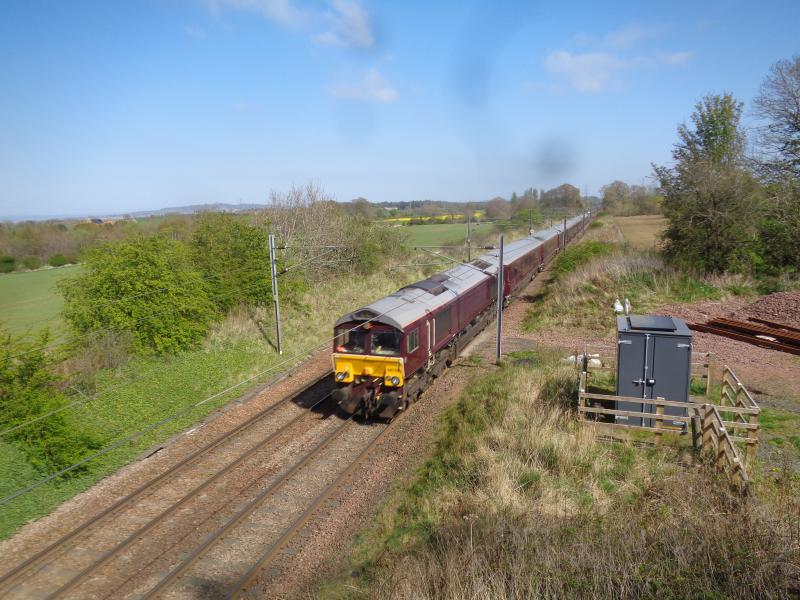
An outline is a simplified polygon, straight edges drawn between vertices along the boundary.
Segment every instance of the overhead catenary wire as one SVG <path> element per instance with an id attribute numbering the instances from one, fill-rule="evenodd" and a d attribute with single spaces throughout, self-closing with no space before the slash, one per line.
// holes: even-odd
<path id="1" fill-rule="evenodd" d="M 234 390 L 283 366 L 294 360 L 302 357 L 332 342 L 344 332 L 340 332 L 336 336 L 329 338 L 290 357 L 237 383 L 211 395 L 149 425 L 145 428 L 132 433 L 87 457 L 5 497 L 0 498 L 0 507 L 23 495 L 31 492 L 61 476 L 73 471 L 97 458 L 107 454 L 127 443 L 135 440 L 171 421 L 190 413 L 194 409 Z M 371 318 L 348 330 L 353 331 L 368 323 L 380 318 L 398 309 L 406 303 L 412 303 L 415 298 L 420 297 L 427 292 L 421 289 L 419 294 L 410 300 L 402 299 L 403 303 Z"/>

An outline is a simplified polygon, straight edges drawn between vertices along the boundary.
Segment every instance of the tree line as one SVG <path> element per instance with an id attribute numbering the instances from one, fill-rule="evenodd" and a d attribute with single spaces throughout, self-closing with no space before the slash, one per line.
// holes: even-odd
<path id="1" fill-rule="evenodd" d="M 729 93 L 707 95 L 696 104 L 690 123 L 678 126 L 678 139 L 671 150 L 674 164 L 670 166 L 652 165 L 663 196 L 662 209 L 669 222 L 664 236 L 666 257 L 678 265 L 705 273 L 744 272 L 770 276 L 796 274 L 800 263 L 800 56 L 776 62 L 767 75 L 750 109 L 758 124 L 750 135 L 742 124 L 744 105 Z"/>

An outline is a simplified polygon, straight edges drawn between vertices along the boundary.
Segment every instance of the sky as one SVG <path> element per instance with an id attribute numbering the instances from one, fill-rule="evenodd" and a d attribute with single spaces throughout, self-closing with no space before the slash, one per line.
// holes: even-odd
<path id="1" fill-rule="evenodd" d="M 616 178 L 634 184 L 651 183 L 651 163 L 668 164 L 678 125 L 688 119 L 695 104 L 704 94 L 730 92 L 745 104 L 745 125 L 755 125 L 748 109 L 772 63 L 800 53 L 800 2 L 722 0 L 606 2 L 382 2 L 366 0 L 208 0 L 70 1 L 0 1 L 0 217 L 108 214 L 200 203 L 265 203 L 274 192 L 313 181 L 339 202 L 361 196 L 377 202 L 428 199 L 471 202 L 569 182 L 592 194 Z"/>

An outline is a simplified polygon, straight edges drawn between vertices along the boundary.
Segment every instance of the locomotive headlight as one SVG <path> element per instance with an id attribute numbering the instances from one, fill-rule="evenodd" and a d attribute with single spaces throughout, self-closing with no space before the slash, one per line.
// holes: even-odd
<path id="1" fill-rule="evenodd" d="M 336 381 L 340 382 L 344 380 L 347 376 L 347 372 L 338 372 L 335 377 Z"/>
<path id="2" fill-rule="evenodd" d="M 391 377 L 390 381 L 393 386 L 398 386 L 400 382 L 400 379 L 396 376 L 392 376 L 394 377 Z"/>

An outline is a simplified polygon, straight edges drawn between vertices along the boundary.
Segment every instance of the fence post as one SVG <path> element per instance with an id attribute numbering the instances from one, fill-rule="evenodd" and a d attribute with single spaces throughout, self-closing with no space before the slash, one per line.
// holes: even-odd
<path id="1" fill-rule="evenodd" d="M 748 438 L 745 456 L 745 464 L 750 465 L 755 455 L 758 442 L 758 428 L 748 430 Z M 751 425 L 753 424 L 758 425 L 758 415 L 752 414 L 748 416 L 748 421 Z"/>
<path id="2" fill-rule="evenodd" d="M 703 404 L 703 413 L 701 421 L 702 425 L 702 430 L 701 447 L 706 448 L 711 444 L 712 434 L 712 427 L 710 424 L 710 416 L 711 412 L 708 404 Z"/>
<path id="3" fill-rule="evenodd" d="M 656 397 L 656 408 L 655 413 L 657 418 L 655 420 L 655 428 L 656 444 L 659 445 L 662 439 L 662 431 L 664 410 L 663 397 Z"/>

